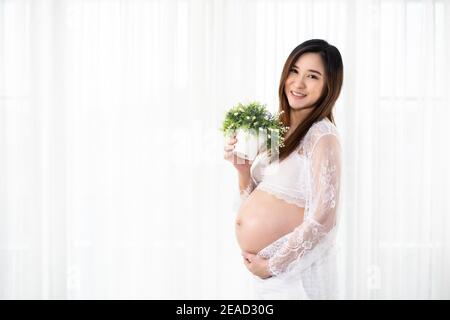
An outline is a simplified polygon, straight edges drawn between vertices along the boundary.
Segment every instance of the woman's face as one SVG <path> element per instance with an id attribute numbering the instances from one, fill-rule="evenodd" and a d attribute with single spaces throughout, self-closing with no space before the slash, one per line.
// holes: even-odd
<path id="1" fill-rule="evenodd" d="M 305 53 L 300 56 L 291 68 L 285 83 L 284 91 L 289 103 L 290 107 L 297 110 L 313 105 L 320 97 L 325 83 L 325 72 L 321 57 L 316 53 Z"/>

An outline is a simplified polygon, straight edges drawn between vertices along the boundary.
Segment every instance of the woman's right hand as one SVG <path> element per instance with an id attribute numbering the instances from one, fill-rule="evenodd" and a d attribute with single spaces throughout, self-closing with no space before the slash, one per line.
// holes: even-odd
<path id="1" fill-rule="evenodd" d="M 250 168 L 252 164 L 252 161 L 241 158 L 237 156 L 233 153 L 235 146 L 237 142 L 236 135 L 232 135 L 226 143 L 224 149 L 224 159 L 231 162 L 238 171 L 239 173 L 246 174 L 250 174 Z"/>

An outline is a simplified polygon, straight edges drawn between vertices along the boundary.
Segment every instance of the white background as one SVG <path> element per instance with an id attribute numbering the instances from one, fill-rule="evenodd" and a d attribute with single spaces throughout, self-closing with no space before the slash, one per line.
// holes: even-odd
<path id="1" fill-rule="evenodd" d="M 311 38 L 323 38 L 340 49 L 344 63 L 344 87 L 334 112 L 344 151 L 344 163 L 339 241 L 341 251 L 342 299 L 450 299 L 449 143 L 450 1 L 439 0 L 392 1 L 191 0 L 121 0 L 0 0 L 0 299 L 237 299 L 249 297 L 251 289 L 234 235 L 234 201 L 238 191 L 237 175 L 231 164 L 223 160 L 223 138 L 219 129 L 226 110 L 239 102 L 259 100 L 275 112 L 278 108 L 278 83 L 285 60 L 295 46 Z"/>

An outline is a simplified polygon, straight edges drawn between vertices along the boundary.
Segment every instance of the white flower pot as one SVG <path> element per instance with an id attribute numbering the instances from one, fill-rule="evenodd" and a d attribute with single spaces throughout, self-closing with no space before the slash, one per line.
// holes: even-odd
<path id="1" fill-rule="evenodd" d="M 240 158 L 252 161 L 255 159 L 258 154 L 263 148 L 266 142 L 267 136 L 262 129 L 259 131 L 253 130 L 249 131 L 249 130 L 238 129 L 236 132 L 236 136 L 237 142 L 235 145 L 234 153 Z"/>

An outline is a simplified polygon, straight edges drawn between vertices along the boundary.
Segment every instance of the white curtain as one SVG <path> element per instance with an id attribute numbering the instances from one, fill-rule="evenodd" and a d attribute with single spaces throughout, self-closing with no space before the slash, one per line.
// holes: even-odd
<path id="1" fill-rule="evenodd" d="M 342 137 L 345 165 L 344 169 L 339 244 L 341 249 L 342 299 L 450 299 L 449 147 L 450 87 L 450 2 L 442 0 L 405 1 L 173 0 L 0 0 L 0 299 L 239 299 L 248 297 L 251 289 L 234 235 L 233 199 L 237 189 L 237 176 L 231 164 L 223 160 L 223 139 L 219 130 L 225 111 L 239 101 L 259 100 L 276 112 L 278 83 L 284 61 L 295 46 L 310 38 L 322 38 L 337 46 L 343 55 L 345 76 L 343 92 L 336 107 L 336 122 Z"/>

